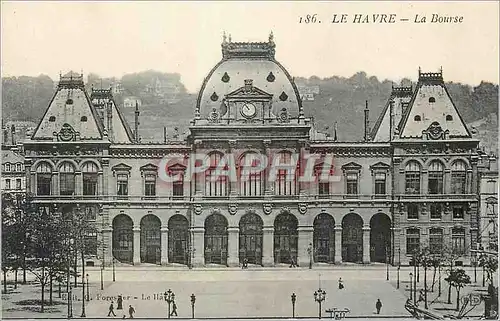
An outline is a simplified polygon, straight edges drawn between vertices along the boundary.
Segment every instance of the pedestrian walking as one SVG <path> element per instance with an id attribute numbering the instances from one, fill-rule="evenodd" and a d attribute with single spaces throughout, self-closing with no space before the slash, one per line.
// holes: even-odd
<path id="1" fill-rule="evenodd" d="M 123 300 L 122 295 L 118 295 L 117 304 L 117 310 L 122 310 L 123 308 L 122 303 L 123 305 Z"/>
<path id="2" fill-rule="evenodd" d="M 425 301 L 423 290 L 420 290 L 419 295 L 419 297 L 417 303 L 421 301 Z"/>
<path id="3" fill-rule="evenodd" d="M 177 311 L 177 307 L 175 302 L 174 300 L 172 307 L 172 311 L 170 315 L 171 316 L 173 316 L 175 313 L 175 316 L 178 316 Z"/>
<path id="4" fill-rule="evenodd" d="M 342 278 L 340 277 L 338 281 L 338 287 L 339 289 L 343 289 L 344 287 Z"/>
<path id="5" fill-rule="evenodd" d="M 114 304 L 112 300 L 111 303 L 109 307 L 108 315 L 107 315 L 109 318 L 110 314 L 113 314 L 113 316 L 117 316 L 116 315 L 114 311 Z"/>
<path id="6" fill-rule="evenodd" d="M 290 268 L 296 268 L 297 266 L 295 259 L 290 255 Z"/>
<path id="7" fill-rule="evenodd" d="M 133 314 L 135 313 L 135 309 L 130 305 L 129 306 L 129 318 L 133 318 Z"/>
<path id="8" fill-rule="evenodd" d="M 381 311 L 382 304 L 380 300 L 381 299 L 377 299 L 376 306 L 377 314 L 380 314 L 380 309 Z"/>

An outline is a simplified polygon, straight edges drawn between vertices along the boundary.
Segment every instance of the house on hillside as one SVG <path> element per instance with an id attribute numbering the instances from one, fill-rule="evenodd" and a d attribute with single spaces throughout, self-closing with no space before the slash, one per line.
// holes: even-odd
<path id="1" fill-rule="evenodd" d="M 142 102 L 141 99 L 135 96 L 128 96 L 124 98 L 123 102 L 123 106 L 126 108 L 135 108 L 136 104 L 140 107 L 142 106 Z"/>

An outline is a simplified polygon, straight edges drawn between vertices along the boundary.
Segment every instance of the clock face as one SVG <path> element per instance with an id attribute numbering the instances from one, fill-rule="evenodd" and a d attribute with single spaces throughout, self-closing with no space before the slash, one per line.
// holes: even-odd
<path id="1" fill-rule="evenodd" d="M 247 103 L 242 106 L 241 111 L 242 116 L 246 118 L 251 118 L 255 116 L 256 114 L 256 106 L 251 103 Z"/>

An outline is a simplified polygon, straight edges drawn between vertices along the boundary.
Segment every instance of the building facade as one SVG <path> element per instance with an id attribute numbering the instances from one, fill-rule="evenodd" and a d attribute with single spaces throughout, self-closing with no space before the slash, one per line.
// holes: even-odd
<path id="1" fill-rule="evenodd" d="M 185 140 L 146 144 L 140 141 L 140 111 L 136 109 L 134 131 L 130 129 L 108 90 L 85 91 L 82 75 L 72 73 L 62 76 L 54 96 L 31 138 L 24 142 L 27 187 L 39 204 L 58 212 L 77 212 L 96 224 L 100 233 L 87 236 L 96 245 L 91 254 L 108 265 L 113 258 L 122 263 L 203 266 L 214 264 L 237 267 L 245 258 L 252 264 L 267 266 L 289 264 L 292 259 L 302 266 L 309 263 L 326 264 L 386 262 L 408 264 L 414 251 L 426 245 L 437 251 L 446 243 L 460 253 L 459 263 L 470 264 L 470 250 L 478 237 L 478 141 L 472 138 L 447 92 L 441 73 L 420 73 L 417 88 L 394 88 L 382 114 L 373 129 L 369 130 L 368 109 L 365 110 L 365 140 L 358 142 L 342 142 L 316 131 L 303 108 L 298 89 L 289 73 L 275 58 L 275 45 L 272 33 L 267 42 L 253 43 L 222 41 L 222 59 L 209 72 L 202 85 L 190 124 L 190 136 Z"/>

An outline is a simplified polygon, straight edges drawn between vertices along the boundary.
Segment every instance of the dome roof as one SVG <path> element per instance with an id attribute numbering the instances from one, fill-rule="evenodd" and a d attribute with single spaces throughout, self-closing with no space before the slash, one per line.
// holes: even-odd
<path id="1" fill-rule="evenodd" d="M 291 116 L 297 118 L 302 107 L 298 90 L 290 75 L 280 63 L 275 60 L 274 51 L 275 45 L 271 35 L 268 42 L 249 43 L 241 42 L 229 42 L 223 41 L 222 46 L 223 58 L 210 72 L 205 79 L 198 96 L 196 108 L 197 114 L 204 118 L 215 108 L 220 108 L 226 95 L 244 86 L 246 80 L 252 80 L 254 86 L 273 96 L 272 101 L 272 112 L 276 114 L 285 107 Z"/>

